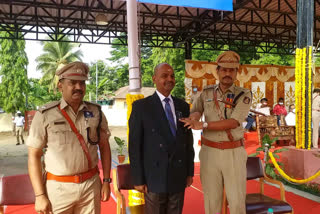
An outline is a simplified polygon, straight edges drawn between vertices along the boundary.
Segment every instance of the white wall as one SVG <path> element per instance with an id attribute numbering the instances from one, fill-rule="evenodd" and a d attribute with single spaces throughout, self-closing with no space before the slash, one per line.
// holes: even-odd
<path id="1" fill-rule="evenodd" d="M 1 113 L 0 116 L 0 132 L 5 132 L 12 131 L 12 114 L 8 113 Z"/>
<path id="2" fill-rule="evenodd" d="M 110 126 L 127 126 L 127 109 L 114 109 L 116 108 L 108 109 L 110 108 L 106 105 L 104 106 L 102 106 L 102 110 L 105 115 L 107 119 L 109 127 Z"/>

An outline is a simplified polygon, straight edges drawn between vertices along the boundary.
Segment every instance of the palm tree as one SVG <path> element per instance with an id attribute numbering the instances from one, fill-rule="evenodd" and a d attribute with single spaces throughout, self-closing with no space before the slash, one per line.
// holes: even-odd
<path id="1" fill-rule="evenodd" d="M 36 58 L 37 65 L 36 69 L 41 71 L 43 75 L 41 79 L 41 84 L 49 85 L 49 90 L 56 90 L 58 78 L 55 75 L 56 70 L 69 63 L 77 60 L 81 60 L 82 54 L 80 50 L 74 49 L 80 46 L 78 44 L 69 42 L 70 40 L 66 37 L 61 37 L 64 35 L 60 35 L 61 40 L 60 38 L 59 42 L 52 42 L 48 41 L 42 42 L 43 48 L 43 54 Z"/>

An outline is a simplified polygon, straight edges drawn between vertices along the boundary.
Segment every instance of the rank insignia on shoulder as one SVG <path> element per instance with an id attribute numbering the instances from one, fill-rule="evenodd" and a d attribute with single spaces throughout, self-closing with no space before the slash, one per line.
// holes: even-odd
<path id="1" fill-rule="evenodd" d="M 86 118 L 90 118 L 94 117 L 93 112 L 89 111 L 84 111 L 84 117 Z"/>
<path id="2" fill-rule="evenodd" d="M 246 97 L 243 99 L 243 103 L 248 104 L 249 104 L 251 99 L 249 97 Z"/>

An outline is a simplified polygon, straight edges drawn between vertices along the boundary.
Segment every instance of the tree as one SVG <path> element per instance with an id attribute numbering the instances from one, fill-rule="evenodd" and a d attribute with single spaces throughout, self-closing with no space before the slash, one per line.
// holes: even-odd
<path id="1" fill-rule="evenodd" d="M 47 85 L 40 84 L 40 80 L 35 78 L 30 78 L 29 81 L 29 87 L 28 104 L 27 108 L 30 109 L 36 109 L 44 104 L 55 100 L 59 100 L 61 97 L 61 93 L 55 93 L 51 91 L 50 93 L 49 88 L 49 86 Z"/>
<path id="2" fill-rule="evenodd" d="M 257 55 L 256 59 L 253 59 L 249 62 L 252 64 L 263 65 L 267 64 L 280 65 L 292 66 L 294 65 L 294 61 L 295 59 L 293 55 L 281 54 L 282 55 L 276 54 L 277 52 L 276 46 L 275 45 L 275 49 L 271 50 L 270 53 L 259 53 L 255 54 Z M 261 52 L 261 48 L 256 49 Z"/>
<path id="3" fill-rule="evenodd" d="M 0 76 L 2 76 L 0 86 L 0 104 L 3 109 L 7 112 L 13 113 L 19 110 L 23 112 L 26 108 L 26 97 L 28 93 L 28 86 L 27 71 L 28 59 L 25 50 L 25 40 L 20 40 L 0 39 Z M 0 32 L 1 37 L 9 37 L 8 32 Z"/>
<path id="4" fill-rule="evenodd" d="M 81 60 L 82 54 L 81 50 L 76 50 L 74 49 L 80 45 L 74 43 L 68 42 L 70 40 L 66 37 L 63 37 L 63 35 L 58 35 L 59 42 L 54 42 L 48 41 L 42 42 L 43 48 L 43 54 L 36 58 L 37 66 L 37 70 L 40 70 L 44 76 L 41 79 L 41 84 L 49 84 L 49 90 L 56 90 L 58 78 L 55 75 L 56 70 L 60 68 L 64 65 L 77 60 Z"/>

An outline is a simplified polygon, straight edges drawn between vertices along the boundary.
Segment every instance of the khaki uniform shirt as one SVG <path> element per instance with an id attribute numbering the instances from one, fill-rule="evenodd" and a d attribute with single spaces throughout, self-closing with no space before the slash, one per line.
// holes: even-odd
<path id="1" fill-rule="evenodd" d="M 233 85 L 224 93 L 220 90 L 219 85 L 215 85 L 207 88 L 203 90 L 199 97 L 194 101 L 192 106 L 191 113 L 196 112 L 203 113 L 205 118 L 205 122 L 216 121 L 220 121 L 219 114 L 215 104 L 214 95 L 214 91 L 217 91 L 217 99 L 227 100 L 227 94 L 233 93 L 235 98 L 243 91 L 244 93 L 238 98 L 236 102 L 236 106 L 232 108 L 226 108 L 226 114 L 227 118 L 225 118 L 225 108 L 226 104 L 218 101 L 221 112 L 221 114 L 224 119 L 234 119 L 239 122 L 239 126 L 235 129 L 231 129 L 231 133 L 235 141 L 242 139 L 244 134 L 244 130 L 242 124 L 247 118 L 250 107 L 251 107 L 252 97 L 250 90 Z M 217 142 L 224 141 L 230 141 L 226 132 L 227 131 L 217 131 L 205 129 L 203 132 L 203 136 L 207 139 L 211 141 Z"/>
<path id="2" fill-rule="evenodd" d="M 98 141 L 97 128 L 99 121 L 99 106 L 95 104 L 84 102 L 81 104 L 77 113 L 76 114 L 63 98 L 59 101 L 47 104 L 35 114 L 31 127 L 27 145 L 34 148 L 42 148 L 47 147 L 47 150 L 44 155 L 45 167 L 46 171 L 56 175 L 72 175 L 88 171 L 88 161 L 78 139 L 65 118 L 57 107 L 60 102 L 60 108 L 65 110 L 86 142 L 92 162 L 92 167 L 96 166 L 98 162 L 97 145 L 92 145 L 88 143 L 87 132 L 87 128 L 90 128 L 89 136 L 91 140 L 95 142 Z M 102 120 L 100 130 L 100 137 L 105 136 L 109 137 L 110 133 L 105 115 L 101 111 L 102 115 Z"/>

